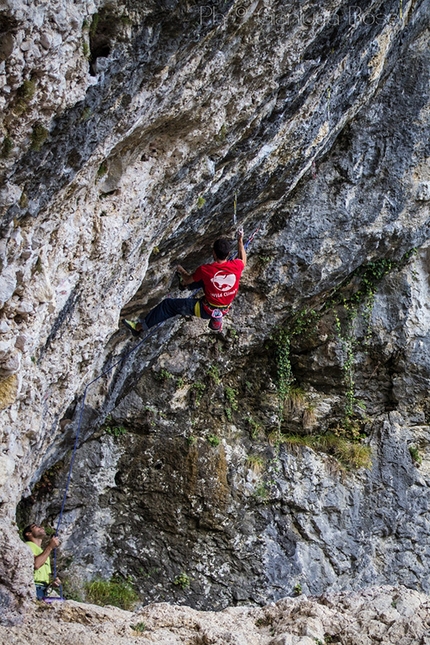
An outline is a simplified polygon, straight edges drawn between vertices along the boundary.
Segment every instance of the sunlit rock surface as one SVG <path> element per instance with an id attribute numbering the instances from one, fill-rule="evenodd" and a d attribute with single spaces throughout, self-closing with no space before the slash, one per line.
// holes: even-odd
<path id="1" fill-rule="evenodd" d="M 337 643 L 341 645 L 370 645 L 374 643 L 416 645 L 426 645 L 430 638 L 430 606 L 428 597 L 410 589 L 388 587 L 372 588 L 357 594 L 344 593 L 313 598 L 286 598 L 274 604 L 260 608 L 242 607 L 228 608 L 221 612 L 201 612 L 185 607 L 172 606 L 167 603 L 153 604 L 132 613 L 110 607 L 102 608 L 70 601 L 48 607 L 39 606 L 21 627 L 0 628 L 0 642 L 20 645 L 28 642 L 36 632 L 46 645 L 74 645 L 78 642 L 84 645 L 108 645 L 113 642 L 123 645 L 154 643 L 158 645 L 202 645 L 208 643 L 215 645 L 312 645 L 316 643 Z"/>

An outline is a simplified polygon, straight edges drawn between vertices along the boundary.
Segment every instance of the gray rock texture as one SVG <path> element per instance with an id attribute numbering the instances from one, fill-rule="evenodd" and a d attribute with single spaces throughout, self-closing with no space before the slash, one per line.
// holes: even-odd
<path id="1" fill-rule="evenodd" d="M 61 527 L 61 568 L 72 590 L 84 594 L 86 580 L 119 575 L 130 579 L 144 602 L 166 600 L 206 609 L 276 600 L 300 589 L 310 594 L 360 589 L 374 583 L 405 586 L 429 592 L 429 306 L 429 1 L 246 2 L 74 2 L 29 3 L 13 0 L 0 6 L 1 171 L 0 396 L 0 499 L 2 546 L 0 560 L 0 623 L 18 622 L 31 594 L 31 562 L 16 530 L 30 518 L 57 524 L 77 428 L 81 433 Z M 220 233 L 232 235 L 238 223 L 250 234 L 258 228 L 238 299 L 221 335 L 212 335 L 202 321 L 170 321 L 138 348 L 117 325 L 121 316 L 144 312 L 174 288 L 174 269 L 178 261 L 191 270 L 210 256 L 211 242 Z M 279 634 L 272 645 L 294 641 Z"/>
<path id="2" fill-rule="evenodd" d="M 6 628 L 0 626 L 0 642 L 5 644 L 24 645 L 37 631 L 47 645 L 73 645 L 77 642 L 87 645 L 108 645 L 113 642 L 123 645 L 154 643 L 158 645 L 202 645 L 208 643 L 215 645 L 312 645 L 316 643 L 337 643 L 341 645 L 362 645 L 403 643 L 407 645 L 427 645 L 430 637 L 430 609 L 428 597 L 410 589 L 385 586 L 380 588 L 370 588 L 360 593 L 342 593 L 314 598 L 286 598 L 274 604 L 260 608 L 242 607 L 229 608 L 219 612 L 201 612 L 185 607 L 173 606 L 167 603 L 153 604 L 134 612 L 124 611 L 110 607 L 100 608 L 71 601 L 36 609 L 23 626 Z"/>

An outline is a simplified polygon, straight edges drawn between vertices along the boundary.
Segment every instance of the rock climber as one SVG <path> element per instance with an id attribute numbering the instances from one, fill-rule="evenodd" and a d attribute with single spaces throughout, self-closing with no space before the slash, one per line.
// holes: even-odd
<path id="1" fill-rule="evenodd" d="M 193 297 L 187 298 L 167 298 L 162 301 L 143 318 L 139 317 L 137 321 L 123 319 L 123 324 L 136 336 L 156 325 L 176 315 L 193 315 L 206 319 L 210 319 L 209 328 L 220 332 L 222 328 L 222 319 L 229 311 L 231 304 L 238 292 L 240 277 L 246 265 L 246 253 L 243 242 L 243 232 L 241 229 L 238 233 L 237 252 L 237 258 L 232 260 L 227 259 L 230 253 L 230 241 L 225 238 L 220 238 L 215 241 L 213 247 L 213 262 L 201 265 L 194 273 L 189 273 L 180 265 L 176 268 L 184 287 L 202 286 L 205 295 L 200 298 Z"/>
<path id="2" fill-rule="evenodd" d="M 54 586 L 59 587 L 61 583 L 58 578 L 51 582 L 51 572 L 50 555 L 53 550 L 58 547 L 60 542 L 58 538 L 54 536 L 50 539 L 46 547 L 42 549 L 41 544 L 46 536 L 46 532 L 44 528 L 34 523 L 26 527 L 23 531 L 23 538 L 31 550 L 34 556 L 34 579 L 36 590 L 36 596 L 38 600 L 43 600 L 47 594 L 48 588 L 51 584 Z"/>

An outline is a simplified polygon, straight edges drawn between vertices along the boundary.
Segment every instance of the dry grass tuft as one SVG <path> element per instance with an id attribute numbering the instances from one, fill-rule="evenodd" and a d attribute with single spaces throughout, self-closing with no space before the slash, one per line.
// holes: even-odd
<path id="1" fill-rule="evenodd" d="M 6 408 L 14 402 L 16 398 L 18 390 L 18 378 L 16 374 L 12 374 L 0 380 L 0 411 Z"/>

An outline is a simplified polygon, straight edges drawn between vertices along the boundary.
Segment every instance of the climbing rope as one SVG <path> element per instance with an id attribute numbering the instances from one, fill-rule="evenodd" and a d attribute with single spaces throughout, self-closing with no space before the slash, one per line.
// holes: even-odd
<path id="1" fill-rule="evenodd" d="M 116 362 L 87 384 L 84 390 L 79 414 L 78 423 L 70 464 L 57 525 L 55 532 L 55 536 L 57 536 L 62 522 L 66 502 L 71 479 L 74 462 L 79 442 L 80 435 L 82 427 L 83 415 L 87 394 L 90 387 L 100 379 L 108 374 L 116 367 L 127 359 L 131 355 L 135 352 L 163 325 L 165 321 L 162 321 L 150 329 L 141 340 L 120 358 Z M 258 226 L 245 243 L 243 248 L 247 249 L 254 239 L 259 230 Z M 57 566 L 56 549 L 54 549 L 54 556 L 53 560 L 54 568 L 54 579 L 57 579 Z M 61 590 L 61 598 L 63 597 Z"/>
<path id="2" fill-rule="evenodd" d="M 253 241 L 256 235 L 257 235 L 260 230 L 260 226 L 258 226 L 251 235 L 248 239 L 244 245 L 245 250 L 247 250 L 250 245 Z"/>
<path id="3" fill-rule="evenodd" d="M 234 196 L 234 207 L 233 218 L 233 222 L 234 226 L 236 226 L 237 220 L 237 191 Z"/>

